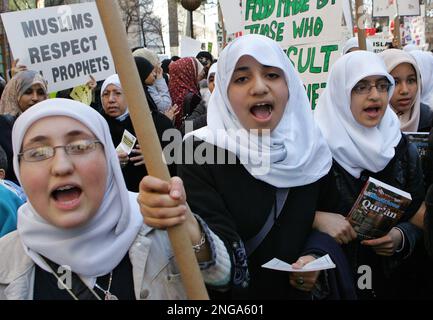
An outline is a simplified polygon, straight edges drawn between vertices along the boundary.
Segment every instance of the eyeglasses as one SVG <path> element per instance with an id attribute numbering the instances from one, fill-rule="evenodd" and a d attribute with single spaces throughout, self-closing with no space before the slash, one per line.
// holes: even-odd
<path id="1" fill-rule="evenodd" d="M 66 145 L 60 146 L 44 146 L 33 148 L 28 149 L 18 154 L 18 157 L 28 162 L 36 162 L 45 160 L 51 158 L 55 155 L 55 149 L 59 148 L 63 148 L 68 155 L 81 155 L 89 153 L 96 149 L 97 144 L 103 144 L 97 140 L 78 140 L 73 142 Z"/>
<path id="2" fill-rule="evenodd" d="M 369 94 L 374 86 L 378 90 L 376 91 L 383 93 L 388 92 L 392 85 L 388 80 L 380 80 L 373 84 L 365 81 L 361 81 L 356 84 L 353 88 L 352 91 L 356 94 L 362 95 L 363 94 Z"/>

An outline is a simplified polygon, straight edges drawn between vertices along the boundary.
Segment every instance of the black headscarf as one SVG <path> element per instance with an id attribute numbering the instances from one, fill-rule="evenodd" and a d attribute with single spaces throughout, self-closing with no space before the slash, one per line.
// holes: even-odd
<path id="1" fill-rule="evenodd" d="M 170 59 L 164 59 L 161 63 L 161 68 L 163 69 L 164 73 L 169 73 L 169 64 L 173 61 Z"/>
<path id="2" fill-rule="evenodd" d="M 151 111 L 157 111 L 157 107 L 156 104 L 150 94 L 149 94 L 147 86 L 145 82 L 148 76 L 153 72 L 154 68 L 154 66 L 146 59 L 142 57 L 134 57 L 137 68 L 141 81 L 147 100 Z"/>
<path id="3" fill-rule="evenodd" d="M 197 54 L 196 58 L 198 59 L 202 58 L 206 58 L 209 62 L 211 65 L 213 61 L 213 57 L 211 53 L 207 51 L 201 51 Z"/>

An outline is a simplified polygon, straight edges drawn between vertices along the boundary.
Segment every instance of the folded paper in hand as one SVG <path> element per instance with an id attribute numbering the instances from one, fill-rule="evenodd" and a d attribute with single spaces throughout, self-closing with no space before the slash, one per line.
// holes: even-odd
<path id="1" fill-rule="evenodd" d="M 124 152 L 128 154 L 129 155 L 134 147 L 136 140 L 137 140 L 135 136 L 133 136 L 130 132 L 125 129 L 120 144 L 116 147 L 116 151 L 119 152 Z"/>
<path id="2" fill-rule="evenodd" d="M 333 262 L 328 254 L 321 257 L 311 262 L 306 264 L 303 268 L 299 269 L 294 269 L 291 264 L 289 264 L 276 258 L 274 258 L 268 262 L 262 265 L 263 268 L 273 269 L 275 270 L 293 272 L 307 272 L 323 270 L 329 269 L 336 268 L 336 266 Z"/>

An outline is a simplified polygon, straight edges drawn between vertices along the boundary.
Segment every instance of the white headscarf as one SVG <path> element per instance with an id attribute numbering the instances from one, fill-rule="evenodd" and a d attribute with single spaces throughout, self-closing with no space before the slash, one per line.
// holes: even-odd
<path id="1" fill-rule="evenodd" d="M 420 115 L 421 91 L 421 78 L 419 69 L 417 64 L 414 58 L 408 53 L 398 49 L 389 49 L 379 53 L 379 55 L 385 63 L 388 72 L 391 73 L 394 68 L 403 63 L 408 63 L 412 65 L 415 70 L 417 78 L 418 89 L 416 98 L 412 107 L 409 115 L 408 120 L 404 121 L 401 117 L 400 122 L 400 127 L 402 131 L 407 132 L 417 132 L 418 130 Z M 391 104 L 391 108 L 393 108 Z"/>
<path id="2" fill-rule="evenodd" d="M 302 83 L 290 60 L 276 42 L 264 36 L 251 34 L 236 39 L 223 50 L 218 61 L 215 89 L 210 99 L 207 114 L 207 126 L 190 133 L 209 143 L 230 151 L 238 156 L 245 168 L 256 178 L 276 187 L 291 187 L 305 185 L 316 181 L 328 173 L 332 163 L 329 149 L 314 121 L 309 101 Z M 270 134 L 270 139 L 257 140 L 257 136 L 248 133 L 242 125 L 235 114 L 228 98 L 228 87 L 237 62 L 244 55 L 250 55 L 263 65 L 276 67 L 284 71 L 290 95 L 281 120 L 277 126 Z M 261 151 L 268 162 L 264 165 L 257 165 L 262 159 L 252 149 Z M 242 159 L 251 159 L 243 162 Z M 239 133 L 241 138 L 239 143 Z"/>
<path id="3" fill-rule="evenodd" d="M 208 73 L 207 80 L 209 83 L 209 79 L 213 72 L 214 76 L 216 76 L 217 71 L 217 67 L 218 63 L 216 62 L 217 63 L 213 63 L 209 69 Z"/>
<path id="4" fill-rule="evenodd" d="M 29 202 L 19 208 L 17 229 L 27 253 L 35 263 L 45 270 L 49 271 L 39 254 L 60 265 L 68 265 L 76 273 L 93 286 L 96 277 L 107 274 L 117 266 L 128 251 L 138 232 L 143 222 L 136 199 L 136 194 L 128 193 L 122 174 L 115 149 L 113 145 L 108 126 L 103 117 L 90 107 L 79 102 L 67 99 L 50 99 L 35 105 L 20 116 L 13 127 L 12 137 L 14 156 L 13 160 L 15 173 L 20 182 L 20 168 L 17 155 L 21 149 L 24 136 L 31 125 L 40 119 L 52 116 L 67 116 L 80 122 L 92 131 L 104 147 L 104 151 L 107 163 L 107 179 L 104 196 L 98 211 L 93 218 L 84 225 L 73 229 L 62 229 L 51 224 L 41 217 Z"/>
<path id="5" fill-rule="evenodd" d="M 345 43 L 342 50 L 342 55 L 345 55 L 350 49 L 355 48 L 359 48 L 359 44 L 358 39 L 357 37 L 353 37 L 348 40 Z M 373 44 L 370 39 L 366 38 L 366 50 L 370 52 L 373 52 Z"/>
<path id="6" fill-rule="evenodd" d="M 433 108 L 432 102 L 433 98 L 433 55 L 431 52 L 427 52 L 419 50 L 414 50 L 409 53 L 415 59 L 421 74 L 421 83 L 422 81 L 421 90 L 421 102 L 427 105 L 431 108 Z"/>
<path id="7" fill-rule="evenodd" d="M 119 88 L 122 89 L 122 88 L 118 74 L 114 74 L 106 78 L 101 87 L 101 91 L 100 93 L 102 98 L 103 93 L 107 87 L 107 86 L 111 84 L 114 85 Z"/>
<path id="8" fill-rule="evenodd" d="M 197 67 L 197 76 L 201 74 L 204 68 L 200 61 L 197 58 L 193 57 L 191 58 L 195 60 L 195 67 Z"/>
<path id="9" fill-rule="evenodd" d="M 416 50 L 420 50 L 419 49 L 416 45 L 412 44 L 408 44 L 403 47 L 403 51 L 407 52 L 411 52 Z"/>
<path id="10" fill-rule="evenodd" d="M 376 54 L 365 51 L 355 51 L 338 59 L 334 64 L 329 74 L 326 88 L 320 96 L 314 116 L 331 150 L 334 160 L 355 178 L 359 178 L 361 172 L 366 169 L 372 172 L 378 172 L 385 168 L 395 153 L 394 149 L 401 139 L 400 124 L 396 114 L 388 107 L 383 117 L 376 127 L 368 128 L 358 123 L 355 119 L 350 109 L 351 101 L 351 91 L 358 82 L 366 77 L 373 76 L 385 76 L 394 85 L 394 79 L 388 73 L 383 62 Z M 392 97 L 392 88 L 388 97 Z"/>
<path id="11" fill-rule="evenodd" d="M 101 95 L 101 102 L 105 90 L 107 87 L 108 86 L 112 84 L 122 90 L 122 88 L 118 74 L 114 74 L 110 76 L 102 83 L 100 95 Z M 126 107 L 125 112 L 121 115 L 117 117 L 116 116 L 116 120 L 122 121 L 129 115 L 129 111 L 128 107 Z M 126 103 L 126 98 L 125 101 Z"/>

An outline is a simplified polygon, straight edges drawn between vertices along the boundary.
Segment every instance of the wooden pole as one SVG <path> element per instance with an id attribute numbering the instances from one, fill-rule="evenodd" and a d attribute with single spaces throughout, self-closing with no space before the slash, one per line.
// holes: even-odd
<path id="1" fill-rule="evenodd" d="M 353 38 L 354 35 L 355 36 L 353 21 L 354 21 L 353 16 L 353 8 L 352 1 L 349 1 L 350 12 L 350 16 L 352 20 L 352 30 L 350 30 Z M 347 26 L 347 21 L 346 24 Z"/>
<path id="2" fill-rule="evenodd" d="M 398 1 L 395 2 L 396 10 L 396 15 L 394 18 L 394 33 L 393 31 L 394 36 L 393 43 L 394 47 L 398 48 L 399 50 L 401 47 L 401 42 L 400 23 L 400 17 L 399 12 Z"/>
<path id="3" fill-rule="evenodd" d="M 193 40 L 195 38 L 194 35 L 193 17 L 193 11 L 188 11 L 190 22 L 190 36 Z"/>
<path id="4" fill-rule="evenodd" d="M 363 0 L 355 0 L 356 14 L 356 24 L 358 32 L 358 43 L 359 49 L 364 50 L 366 50 L 366 40 L 365 25 L 360 25 L 361 19 L 361 14 L 360 9 L 363 8 Z"/>
<path id="5" fill-rule="evenodd" d="M 221 22 L 221 26 L 223 34 L 223 46 L 222 46 L 224 49 L 227 43 L 227 36 L 225 28 L 224 19 L 222 14 L 222 10 L 220 5 L 218 2 L 218 13 L 219 21 Z"/>
<path id="6" fill-rule="evenodd" d="M 394 47 L 398 48 L 399 50 L 401 47 L 401 42 L 400 23 L 400 15 L 399 17 L 398 13 L 394 19 L 394 33 L 393 31 L 394 37 L 394 44 L 393 42 Z"/>
<path id="7" fill-rule="evenodd" d="M 114 61 L 118 73 L 125 93 L 132 122 L 140 145 L 143 151 L 144 159 L 148 173 L 151 175 L 167 181 L 171 178 L 167 167 L 162 160 L 162 150 L 157 135 L 156 131 L 135 63 L 128 45 L 125 28 L 121 19 L 119 7 L 115 0 L 96 0 L 98 9 Z M 178 225 L 167 230 L 177 264 L 179 268 L 181 276 L 188 299 L 199 300 L 209 299 L 198 264 L 196 257 L 193 251 L 191 241 L 183 225 Z"/>

